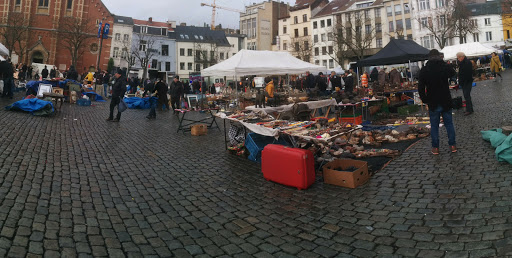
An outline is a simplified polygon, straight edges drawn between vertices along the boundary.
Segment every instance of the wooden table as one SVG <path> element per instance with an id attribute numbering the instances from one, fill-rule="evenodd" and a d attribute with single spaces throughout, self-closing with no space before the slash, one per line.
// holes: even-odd
<path id="1" fill-rule="evenodd" d="M 46 93 L 43 93 L 43 98 L 50 97 L 55 103 L 55 108 L 60 110 L 61 107 L 64 102 L 64 100 L 65 96 L 61 94 L 48 92 L 44 92 Z M 60 103 L 58 106 L 57 103 Z"/>

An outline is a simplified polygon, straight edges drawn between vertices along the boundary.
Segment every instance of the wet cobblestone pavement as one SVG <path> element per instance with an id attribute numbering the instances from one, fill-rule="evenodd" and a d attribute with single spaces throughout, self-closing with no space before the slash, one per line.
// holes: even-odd
<path id="1" fill-rule="evenodd" d="M 26 257 L 161 257 L 214 256 L 237 257 L 371 257 L 376 256 L 467 257 L 512 256 L 512 168 L 510 164 L 496 162 L 492 147 L 481 139 L 479 131 L 512 123 L 511 101 L 512 97 L 511 73 L 506 71 L 504 83 L 479 82 L 472 92 L 476 113 L 465 118 L 462 110 L 454 111 L 459 152 L 450 155 L 445 130 L 441 130 L 441 156 L 430 156 L 430 139 L 422 140 L 373 177 L 369 183 L 357 189 L 351 190 L 316 182 L 309 190 L 302 191 L 265 181 L 258 165 L 224 152 L 224 134 L 218 130 L 210 130 L 207 136 L 195 137 L 176 133 L 178 119 L 169 112 L 159 112 L 156 120 L 146 121 L 147 110 L 127 110 L 119 123 L 107 123 L 108 103 L 95 103 L 90 107 L 64 105 L 56 116 L 48 118 L 1 110 L 0 163 L 0 256 Z M 13 102 L 2 98 L 1 107 Z"/>

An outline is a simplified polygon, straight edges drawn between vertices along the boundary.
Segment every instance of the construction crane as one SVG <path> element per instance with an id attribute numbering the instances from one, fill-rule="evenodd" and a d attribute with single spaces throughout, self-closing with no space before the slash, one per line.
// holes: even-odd
<path id="1" fill-rule="evenodd" d="M 201 3 L 201 6 L 207 6 L 212 7 L 212 17 L 211 26 L 211 30 L 215 30 L 215 18 L 216 8 L 217 8 L 229 11 L 241 13 L 244 13 L 244 11 L 231 8 L 230 8 L 219 6 L 216 5 L 216 0 L 213 0 L 213 4 Z"/>

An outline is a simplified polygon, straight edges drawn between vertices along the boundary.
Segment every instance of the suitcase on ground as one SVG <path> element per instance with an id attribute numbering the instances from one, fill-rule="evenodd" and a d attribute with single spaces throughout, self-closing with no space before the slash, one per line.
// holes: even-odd
<path id="1" fill-rule="evenodd" d="M 315 179 L 314 157 L 311 151 L 297 148 L 292 148 L 280 145 L 270 144 L 262 150 L 262 169 L 263 175 L 266 180 L 298 188 L 299 190 L 306 189 L 314 183 Z"/>

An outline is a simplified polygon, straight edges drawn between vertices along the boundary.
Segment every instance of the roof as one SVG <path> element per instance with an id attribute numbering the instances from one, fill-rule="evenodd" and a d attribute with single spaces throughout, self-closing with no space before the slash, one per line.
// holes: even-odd
<path id="1" fill-rule="evenodd" d="M 132 18 L 130 17 L 123 16 L 113 15 L 114 19 L 114 23 L 117 24 L 134 25 L 134 22 Z"/>
<path id="2" fill-rule="evenodd" d="M 226 37 L 225 31 L 217 30 L 212 31 L 209 27 L 183 26 L 177 26 L 174 32 L 170 33 L 169 37 L 176 39 L 177 42 L 187 42 L 210 43 L 214 43 L 218 46 L 231 46 Z"/>
<path id="3" fill-rule="evenodd" d="M 224 36 L 229 37 L 233 37 L 244 38 L 248 36 L 244 34 L 227 34 Z"/>
<path id="4" fill-rule="evenodd" d="M 360 67 L 380 65 L 401 64 L 411 62 L 426 60 L 429 53 L 429 50 L 421 46 L 412 40 L 398 39 L 391 39 L 391 41 L 381 50 L 374 55 L 365 59 L 358 61 L 357 64 Z"/>
<path id="5" fill-rule="evenodd" d="M 290 7 L 290 11 L 295 11 L 312 7 L 313 9 L 320 5 L 322 2 L 326 2 L 326 4 L 330 1 L 326 0 L 296 0 L 296 1 L 295 5 Z"/>
<path id="6" fill-rule="evenodd" d="M 150 27 L 163 28 L 168 28 L 169 32 L 173 30 L 171 24 L 169 24 L 165 22 L 158 22 L 154 21 L 150 22 L 151 21 L 143 20 L 133 19 L 134 25 L 141 25 Z"/>
<path id="7" fill-rule="evenodd" d="M 501 14 L 501 7 L 500 2 L 488 2 L 486 3 L 482 3 L 466 4 L 467 9 L 468 9 L 472 16 L 488 15 L 495 14 Z"/>
<path id="8" fill-rule="evenodd" d="M 347 8 L 346 5 L 351 0 L 334 0 L 331 2 L 323 8 L 322 9 L 319 13 L 316 14 L 314 18 L 328 15 L 332 15 L 333 13 L 341 11 Z"/>

